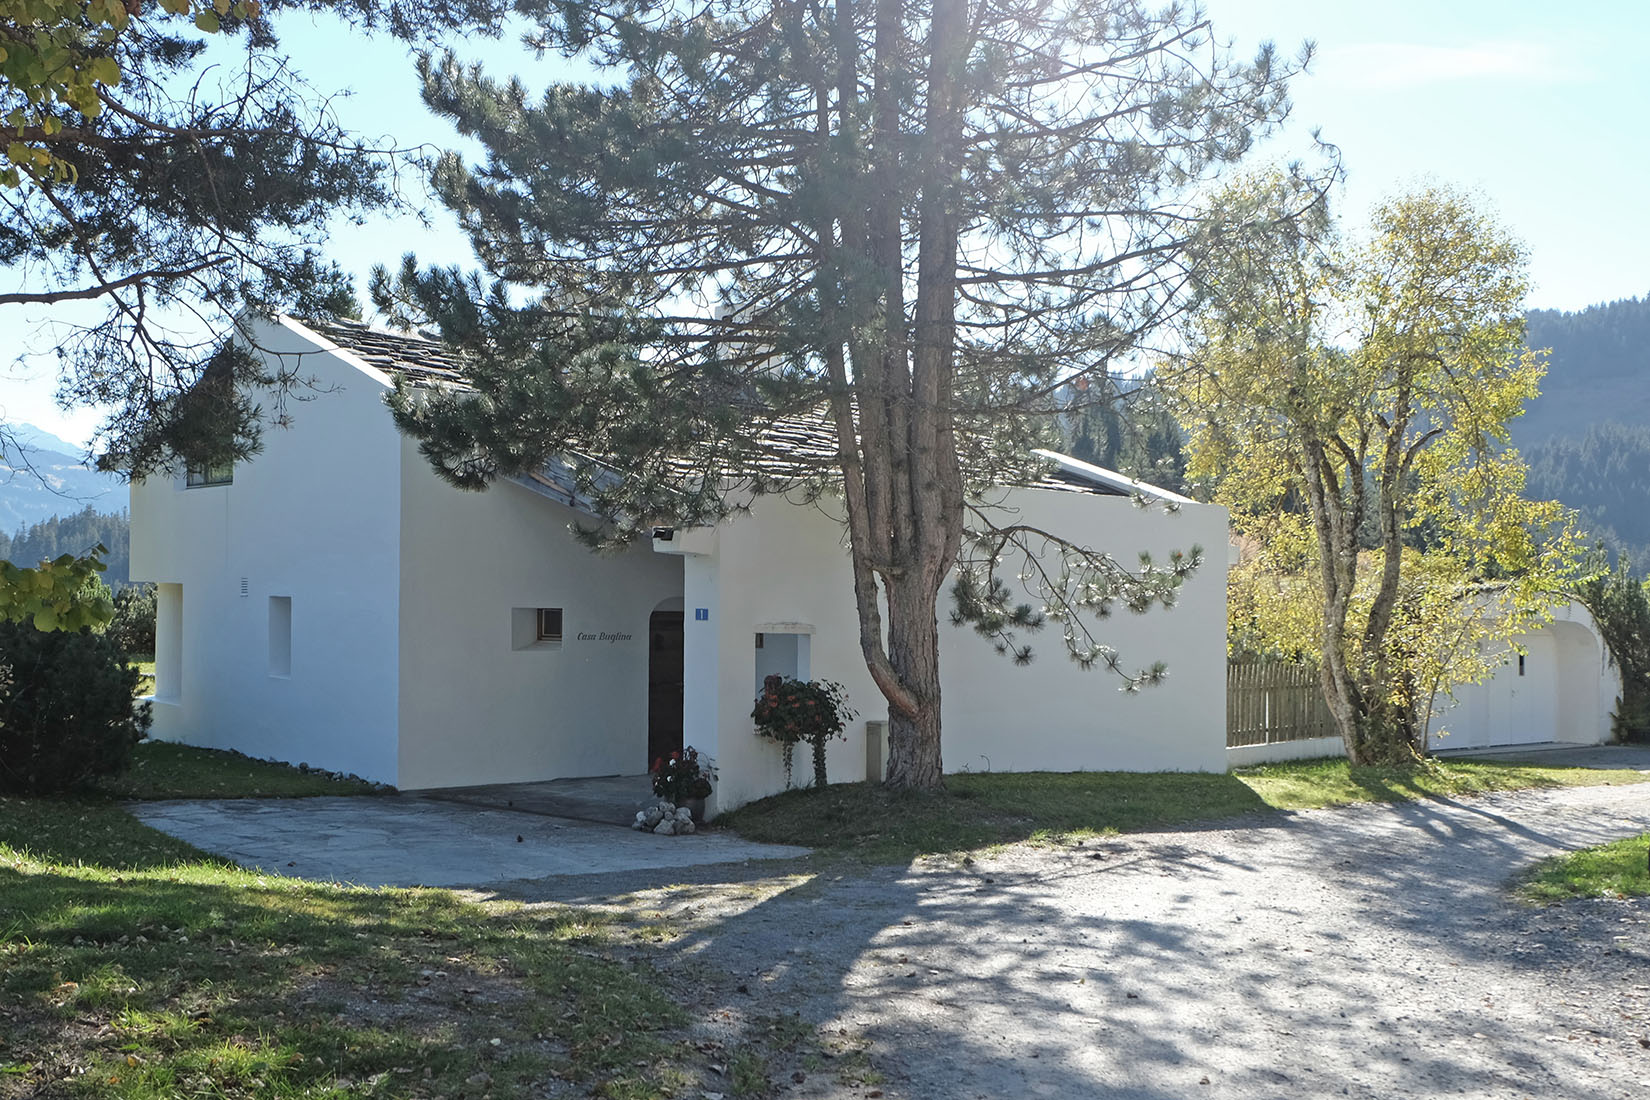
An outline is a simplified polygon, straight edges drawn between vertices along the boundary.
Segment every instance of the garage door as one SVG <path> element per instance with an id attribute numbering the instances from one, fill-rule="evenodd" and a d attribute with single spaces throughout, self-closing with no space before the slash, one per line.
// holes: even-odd
<path id="1" fill-rule="evenodd" d="M 1519 641 L 1526 654 L 1509 654 L 1505 663 L 1486 683 L 1460 686 L 1456 691 L 1457 705 L 1442 714 L 1436 725 L 1447 730 L 1449 735 L 1435 740 L 1433 747 L 1446 750 L 1550 742 L 1558 739 L 1557 687 L 1559 673 L 1555 640 L 1545 632 L 1520 637 Z"/>

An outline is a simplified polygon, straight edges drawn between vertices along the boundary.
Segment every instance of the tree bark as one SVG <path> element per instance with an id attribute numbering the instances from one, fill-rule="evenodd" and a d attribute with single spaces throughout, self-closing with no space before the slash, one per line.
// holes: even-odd
<path id="1" fill-rule="evenodd" d="M 1356 581 L 1357 559 L 1357 528 L 1364 495 L 1361 464 L 1349 459 L 1344 483 L 1337 476 L 1329 449 L 1334 443 L 1318 440 L 1307 443 L 1302 471 L 1309 511 L 1321 549 L 1319 559 L 1323 606 L 1321 623 L 1320 676 L 1324 695 L 1350 760 L 1366 764 L 1363 727 L 1364 695 L 1346 656 L 1346 625 Z"/>
<path id="2" fill-rule="evenodd" d="M 943 786 L 943 765 L 941 741 L 941 696 L 938 629 L 936 612 L 937 592 L 922 584 L 909 583 L 892 585 L 888 591 L 890 639 L 889 656 L 903 683 L 920 703 L 913 714 L 890 710 L 890 754 L 886 784 L 894 789 L 937 789 Z"/>
<path id="3" fill-rule="evenodd" d="M 930 27 L 925 128 L 928 139 L 919 168 L 917 263 L 909 387 L 899 400 L 904 431 L 893 436 L 902 445 L 895 468 L 895 500 L 908 511 L 900 528 L 912 532 L 905 568 L 884 580 L 889 612 L 889 658 L 918 705 L 912 713 L 890 716 L 891 756 L 887 784 L 895 788 L 934 789 L 943 786 L 937 598 L 945 577 L 955 562 L 962 535 L 962 482 L 954 435 L 952 380 L 955 358 L 959 215 L 956 195 L 962 118 L 960 89 L 968 36 L 966 0 L 935 0 Z M 885 204 L 895 197 L 878 195 Z"/>

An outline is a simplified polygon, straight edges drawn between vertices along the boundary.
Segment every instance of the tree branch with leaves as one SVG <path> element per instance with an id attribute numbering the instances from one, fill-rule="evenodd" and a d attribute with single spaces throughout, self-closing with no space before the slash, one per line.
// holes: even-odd
<path id="1" fill-rule="evenodd" d="M 566 455 L 621 539 L 657 523 L 715 523 L 772 490 L 842 499 L 863 659 L 890 708 L 890 785 L 929 789 L 943 783 L 938 605 L 947 575 L 992 532 L 969 522 L 971 502 L 989 486 L 1031 480 L 1030 449 L 1056 442 L 1057 390 L 1077 377 L 1100 377 L 1182 309 L 1199 216 L 1189 199 L 1287 114 L 1286 81 L 1295 68 L 1267 47 L 1245 63 L 1219 47 L 1196 8 L 1155 9 L 1131 0 L 837 0 L 827 3 L 755 0 L 664 8 L 634 0 L 570 0 L 541 10 L 533 44 L 592 65 L 613 84 L 555 83 L 541 96 L 436 55 L 420 62 L 426 102 L 486 148 L 482 164 L 443 157 L 433 183 L 470 234 L 489 278 L 407 265 L 374 279 L 375 300 L 405 324 L 434 324 L 465 356 L 476 382 L 473 394 L 397 391 L 395 414 L 441 474 L 470 487 Z M 1059 532 L 1015 533 L 1010 541 L 1059 544 L 1061 579 L 1042 593 L 1060 604 L 1096 571 L 1115 583 L 1118 565 L 1104 550 L 1059 543 Z M 797 421 L 825 428 L 835 444 L 823 453 L 782 454 L 788 474 L 775 477 L 771 443 Z"/>
<path id="2" fill-rule="evenodd" d="M 1184 360 L 1164 375 L 1190 434 L 1190 476 L 1210 479 L 1242 536 L 1293 547 L 1304 571 L 1286 585 L 1311 598 L 1317 613 L 1315 648 L 1325 696 L 1353 761 L 1397 761 L 1425 748 L 1433 699 L 1450 685 L 1488 676 L 1492 644 L 1537 622 L 1575 574 L 1576 543 L 1571 517 L 1557 503 L 1524 500 L 1524 464 L 1507 443 L 1507 425 L 1537 393 L 1542 361 L 1523 345 L 1524 252 L 1521 245 L 1461 194 L 1440 187 L 1395 199 L 1376 209 L 1364 241 L 1340 238 L 1321 195 L 1276 172 L 1243 180 L 1221 193 L 1211 206 L 1197 278 L 1201 296 Z M 1263 587 L 1232 605 L 1248 613 L 1265 649 L 1297 649 L 1298 638 L 1266 640 L 1264 626 L 1299 620 L 1277 614 Z"/>
<path id="3" fill-rule="evenodd" d="M 0 0 L 0 115 L 7 132 L 0 188 L 0 318 L 40 318 L 41 340 L 29 351 L 58 358 L 61 401 L 111 409 L 95 446 L 107 468 L 142 476 L 171 458 L 229 460 L 252 455 L 262 422 L 255 416 L 227 420 L 205 435 L 177 434 L 174 410 L 209 369 L 221 369 L 242 314 L 350 315 L 359 308 L 343 273 L 323 256 L 327 223 L 335 214 L 383 209 L 396 203 L 395 174 L 408 151 L 345 131 L 332 109 L 330 94 L 307 83 L 282 51 L 270 19 L 293 9 L 333 12 L 360 33 L 382 28 L 411 40 L 458 27 L 496 28 L 501 6 L 491 0 L 437 0 L 414 11 L 374 0 L 160 0 Z M 242 383 L 302 392 L 302 378 L 242 372 Z"/>

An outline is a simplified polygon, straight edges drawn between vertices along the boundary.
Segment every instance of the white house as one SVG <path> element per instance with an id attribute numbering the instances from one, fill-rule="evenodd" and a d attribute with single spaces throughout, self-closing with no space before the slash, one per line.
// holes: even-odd
<path id="1" fill-rule="evenodd" d="M 159 583 L 154 736 L 356 773 L 408 789 L 640 773 L 663 751 L 689 743 L 718 761 L 717 805 L 724 810 L 783 788 L 779 747 L 755 736 L 749 711 L 763 677 L 771 672 L 843 682 L 860 718 L 830 751 L 832 780 L 861 780 L 878 765 L 865 725 L 887 714 L 862 662 L 844 535 L 828 506 L 800 506 L 775 495 L 718 528 L 662 532 L 651 545 L 600 556 L 575 543 L 569 528 L 581 516 L 552 471 L 472 494 L 447 486 L 395 427 L 382 401 L 395 371 L 426 382 L 456 381 L 455 364 L 437 343 L 348 324 L 308 326 L 286 319 L 258 328 L 253 343 L 316 384 L 317 397 L 296 407 L 289 427 L 265 432 L 263 453 L 227 472 L 152 478 L 132 487 L 132 577 Z M 951 770 L 1224 770 L 1225 578 L 1218 555 L 1187 581 L 1175 608 L 1110 619 L 1106 636 L 1132 666 L 1168 661 L 1168 684 L 1127 696 L 1108 672 L 1083 670 L 1065 658 L 1058 635 L 1042 639 L 1040 660 L 1018 668 L 967 629 L 942 625 L 944 759 Z M 1225 546 L 1227 514 L 1062 457 L 1039 487 L 1004 490 L 1002 505 L 1127 561 L 1137 552 Z M 1139 507 L 1133 491 L 1178 507 Z"/>
<path id="2" fill-rule="evenodd" d="M 1552 621 L 1508 639 L 1498 650 L 1499 664 L 1492 677 L 1478 683 L 1460 685 L 1436 707 L 1428 745 L 1434 752 L 1536 744 L 1602 744 L 1611 738 L 1612 711 L 1622 690 L 1621 674 L 1591 614 L 1581 603 L 1572 601 L 1554 608 Z"/>

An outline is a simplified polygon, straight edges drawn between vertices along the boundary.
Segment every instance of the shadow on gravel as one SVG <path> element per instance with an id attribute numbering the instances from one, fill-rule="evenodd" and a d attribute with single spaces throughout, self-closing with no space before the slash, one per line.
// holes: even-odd
<path id="1" fill-rule="evenodd" d="M 1639 1053 L 1627 1015 L 1594 995 L 1597 988 L 1629 988 L 1649 961 L 1612 942 L 1614 913 L 1542 912 L 1516 904 L 1505 891 L 1507 877 L 1543 854 L 1620 835 L 1619 815 L 1515 813 L 1487 803 L 1440 799 L 1267 819 L 1265 830 L 1146 833 L 962 861 L 943 857 L 878 868 L 824 858 L 515 884 L 500 897 L 623 907 L 640 923 L 660 919 L 686 931 L 651 953 L 655 966 L 681 975 L 703 1019 L 758 1022 L 793 1013 L 868 1040 L 890 1097 L 1075 1096 L 1155 1100 L 1207 1094 L 1231 1097 L 1433 1095 L 1615 1097 Z M 769 1065 L 773 1080 L 810 1097 L 860 1081 L 799 1052 Z"/>
<path id="2" fill-rule="evenodd" d="M 1071 849 L 1071 860 L 1040 863 L 1033 871 L 998 871 L 937 859 L 910 866 L 872 866 L 821 858 L 684 869 L 666 885 L 656 873 L 516 883 L 494 895 L 520 901 L 604 905 L 650 890 L 635 919 L 675 918 L 687 926 L 652 961 L 663 970 L 682 969 L 701 998 L 696 1010 L 705 1019 L 765 1020 L 795 1012 L 814 1024 L 828 1021 L 871 1043 L 876 1068 L 895 1097 L 1054 1096 L 1108 1096 L 1105 1064 L 1126 1053 L 1134 1076 L 1161 1077 L 1162 1086 L 1128 1091 L 1140 1100 L 1181 1100 L 1207 1071 L 1186 1055 L 1184 1030 L 1168 1023 L 1181 1013 L 1176 1000 L 1199 997 L 1202 975 L 1190 970 L 1165 987 L 1163 960 L 1198 955 L 1195 935 L 1146 915 L 1124 918 L 1074 911 L 1064 897 L 1073 884 L 1168 873 L 1183 883 L 1247 868 L 1169 843 L 1145 852 L 1130 844 L 1092 841 Z M 769 1067 L 774 1083 L 784 1083 L 804 1065 L 800 1050 L 795 1065 L 781 1061 Z M 853 1074 L 843 1077 L 816 1062 L 814 1068 L 836 1087 L 858 1082 Z"/>

